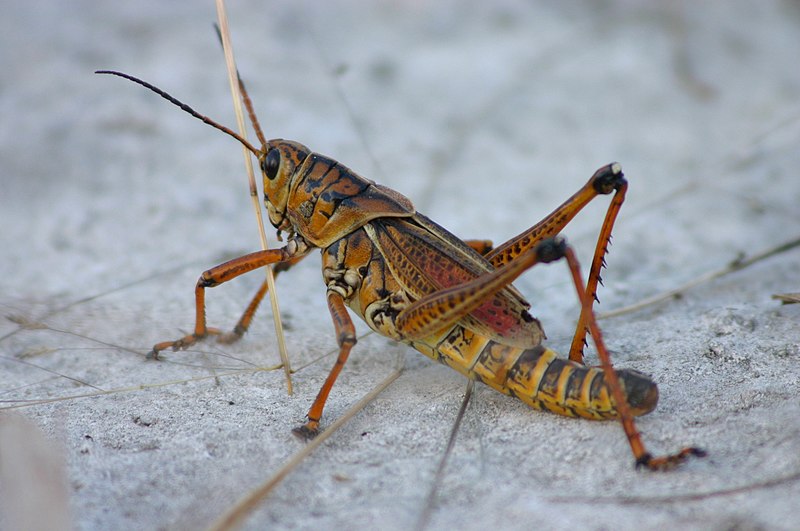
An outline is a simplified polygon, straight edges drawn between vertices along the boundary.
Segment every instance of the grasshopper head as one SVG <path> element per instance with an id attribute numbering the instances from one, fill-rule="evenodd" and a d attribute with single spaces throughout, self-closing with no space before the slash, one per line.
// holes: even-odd
<path id="1" fill-rule="evenodd" d="M 307 147 L 297 142 L 280 139 L 275 139 L 266 143 L 258 156 L 263 178 L 264 201 L 271 223 L 280 230 L 290 229 L 288 220 L 285 216 L 286 208 L 295 172 L 300 168 L 310 152 Z"/>

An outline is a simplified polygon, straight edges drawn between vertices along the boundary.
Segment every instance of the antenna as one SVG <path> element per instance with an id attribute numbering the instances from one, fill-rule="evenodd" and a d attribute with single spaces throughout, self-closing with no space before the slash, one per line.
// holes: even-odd
<path id="1" fill-rule="evenodd" d="M 121 72 L 109 70 L 97 70 L 95 74 L 108 74 L 124 78 L 140 85 L 154 92 L 194 117 L 236 139 L 257 157 L 260 155 L 261 151 L 252 146 L 248 141 L 231 129 L 220 124 L 208 117 L 199 113 L 192 108 L 161 89 L 147 82 L 135 77 Z"/>

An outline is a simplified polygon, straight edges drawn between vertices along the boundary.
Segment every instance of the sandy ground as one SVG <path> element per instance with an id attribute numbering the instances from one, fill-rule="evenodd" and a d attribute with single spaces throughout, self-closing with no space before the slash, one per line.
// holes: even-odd
<path id="1" fill-rule="evenodd" d="M 148 79 L 222 123 L 233 124 L 223 60 L 211 28 L 216 16 L 211 2 L 38 2 L 7 4 L 0 23 L 2 191 L 0 195 L 0 408 L 0 527 L 28 527 L 35 518 L 81 529 L 194 529 L 206 527 L 304 447 L 292 436 L 331 365 L 334 340 L 316 255 L 277 281 L 287 341 L 295 367 L 295 394 L 288 397 L 277 355 L 270 311 L 264 311 L 242 343 L 226 347 L 210 342 L 153 363 L 143 356 L 156 341 L 174 338 L 193 326 L 193 286 L 201 270 L 259 247 L 238 144 L 137 86 L 91 71 L 111 67 Z M 795 2 L 665 3 L 658 8 L 646 2 L 509 2 L 456 2 L 234 2 L 230 14 L 238 61 L 268 136 L 296 139 L 411 197 L 417 207 L 462 237 L 502 241 L 535 222 L 573 192 L 602 164 L 620 160 L 631 185 L 615 234 L 598 311 L 619 309 L 800 236 L 800 67 L 800 6 Z M 639 311 L 600 321 L 618 365 L 648 372 L 660 385 L 661 403 L 638 424 L 650 449 L 657 454 L 693 443 L 710 454 L 663 475 L 637 471 L 619 425 L 572 420 L 532 410 L 479 384 L 440 482 L 433 480 L 466 386 L 461 376 L 404 347 L 373 335 L 360 340 L 329 401 L 327 426 L 401 364 L 402 376 L 283 480 L 246 523 L 250 529 L 407 529 L 415 527 L 435 489 L 428 529 L 799 529 L 800 465 L 800 305 L 781 305 L 772 294 L 800 291 L 800 250 L 793 248 Z M 563 265 L 554 265 L 530 271 L 515 284 L 529 297 L 554 349 L 567 349 L 578 308 Z M 210 324 L 230 328 L 262 277 L 256 273 L 208 293 Z M 607 202 L 599 199 L 565 233 L 586 260 Z"/>

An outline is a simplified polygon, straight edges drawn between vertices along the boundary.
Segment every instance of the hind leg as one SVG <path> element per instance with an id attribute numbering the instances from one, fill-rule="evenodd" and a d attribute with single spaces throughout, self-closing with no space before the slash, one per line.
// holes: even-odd
<path id="1" fill-rule="evenodd" d="M 590 269 L 585 291 L 590 300 L 588 307 L 582 309 L 570 349 L 569 359 L 583 364 L 583 349 L 586 340 L 588 315 L 597 299 L 596 295 L 597 287 L 601 280 L 600 273 L 605 264 L 605 257 L 615 221 L 624 199 L 627 188 L 627 182 L 618 163 L 613 163 L 600 168 L 582 188 L 541 221 L 523 232 L 484 254 L 487 259 L 496 267 L 506 264 L 535 246 L 543 240 L 559 234 L 570 221 L 592 200 L 598 196 L 614 193 L 598 237 Z"/>

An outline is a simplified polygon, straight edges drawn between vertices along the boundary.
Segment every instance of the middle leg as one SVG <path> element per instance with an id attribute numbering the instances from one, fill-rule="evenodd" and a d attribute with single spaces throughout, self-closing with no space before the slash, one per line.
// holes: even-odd
<path id="1" fill-rule="evenodd" d="M 347 360 L 351 350 L 357 341 L 354 325 L 347 311 L 342 295 L 329 289 L 327 296 L 329 310 L 334 324 L 337 340 L 340 350 L 336 361 L 307 414 L 307 423 L 293 430 L 294 434 L 303 439 L 313 439 L 319 432 L 319 425 L 323 410 L 331 390 Z"/>

